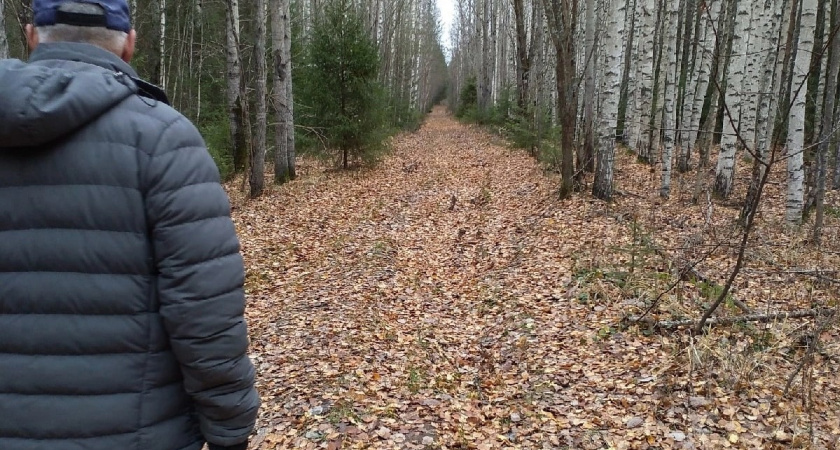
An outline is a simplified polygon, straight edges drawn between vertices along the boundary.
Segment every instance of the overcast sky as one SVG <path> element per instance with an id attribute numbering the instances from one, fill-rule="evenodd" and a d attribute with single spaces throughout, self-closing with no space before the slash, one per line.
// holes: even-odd
<path id="1" fill-rule="evenodd" d="M 442 42 L 447 55 L 447 61 L 448 59 L 451 45 L 449 36 L 450 28 L 455 16 L 456 6 L 456 0 L 436 0 L 441 15 L 442 33 Z"/>

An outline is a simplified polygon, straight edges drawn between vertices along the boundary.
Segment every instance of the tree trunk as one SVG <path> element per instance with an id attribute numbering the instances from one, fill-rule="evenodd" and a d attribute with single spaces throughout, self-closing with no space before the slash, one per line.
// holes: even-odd
<path id="1" fill-rule="evenodd" d="M 632 135 L 634 128 L 632 124 L 636 119 L 635 114 L 636 106 L 635 101 L 636 79 L 630 74 L 635 74 L 637 62 L 634 52 L 637 23 L 636 6 L 639 0 L 628 0 L 625 9 L 625 21 L 624 58 L 622 70 L 621 92 L 619 103 L 617 138 L 626 144 L 635 142 L 637 137 Z"/>
<path id="2" fill-rule="evenodd" d="M 594 152 L 594 113 L 596 74 L 596 69 L 598 65 L 597 48 L 598 44 L 595 38 L 596 6 L 596 0 L 586 0 L 585 23 L 585 76 L 583 106 L 583 141 L 578 154 L 577 167 L 591 172 L 593 167 L 592 160 Z M 607 30 L 610 35 L 606 51 L 611 52 L 614 38 L 611 34 L 615 31 L 609 27 L 616 24 L 617 20 L 611 16 Z M 613 15 L 612 6 L 608 6 L 608 13 Z M 606 64 L 612 63 L 608 55 Z M 614 70 L 611 66 L 605 71 Z M 609 195 L 600 198 L 608 199 Z M 611 133 L 615 136 L 615 129 Z M 606 89 L 612 89 L 611 85 Z M 600 149 L 603 150 L 603 142 Z"/>
<path id="3" fill-rule="evenodd" d="M 6 20 L 4 6 L 5 0 L 0 0 L 0 59 L 5 59 L 9 57 L 9 51 L 5 21 Z"/>
<path id="4" fill-rule="evenodd" d="M 829 35 L 831 39 L 829 48 L 827 76 L 825 88 L 825 100 L 818 144 L 816 167 L 816 213 L 813 231 L 813 240 L 816 245 L 821 244 L 822 232 L 825 211 L 824 202 L 825 194 L 829 146 L 831 142 L 831 137 L 836 124 L 834 107 L 837 88 L 837 74 L 840 69 L 840 37 L 835 32 Z M 836 25 L 840 25 L 840 5 L 835 5 L 833 12 L 833 18 L 832 22 Z"/>
<path id="5" fill-rule="evenodd" d="M 775 92 L 777 73 L 780 66 L 779 61 L 783 59 L 779 52 L 769 52 L 762 60 L 763 69 L 758 87 L 759 93 L 759 99 L 756 110 L 755 157 L 752 170 L 751 181 L 739 220 L 742 225 L 746 225 L 748 217 L 755 212 L 751 209 L 759 204 L 754 200 L 759 194 L 760 184 L 767 169 L 768 159 L 771 149 L 771 133 L 773 128 L 771 118 L 775 116 L 774 108 L 779 104 L 771 92 Z M 763 32 L 758 37 L 760 48 L 777 48 L 781 26 L 782 4 L 784 0 L 771 0 L 771 9 L 761 9 L 758 22 Z"/>
<path id="6" fill-rule="evenodd" d="M 697 75 L 694 85 L 694 90 L 690 93 L 691 107 L 687 124 L 687 130 L 682 130 L 687 135 L 683 145 L 688 147 L 684 152 L 689 153 L 697 146 L 699 134 L 702 125 L 701 120 L 702 111 L 708 89 L 711 82 L 711 78 L 716 76 L 713 70 L 714 63 L 715 31 L 720 14 L 722 0 L 716 0 L 707 3 L 699 15 L 702 25 L 702 36 L 698 50 Z"/>
<path id="7" fill-rule="evenodd" d="M 166 49 L 166 0 L 159 0 L 159 32 L 158 51 L 160 56 L 159 63 L 160 68 L 159 71 L 159 77 L 158 84 L 162 89 L 166 90 L 167 86 L 167 73 L 165 61 Z"/>
<path id="8" fill-rule="evenodd" d="M 638 112 L 636 125 L 639 129 L 638 135 L 637 152 L 640 160 L 647 163 L 651 163 L 651 150 L 650 146 L 651 134 L 650 126 L 652 111 L 654 64 L 654 33 L 656 25 L 657 8 L 654 0 L 638 0 L 637 4 L 641 15 L 641 25 L 639 59 L 637 81 L 639 92 Z"/>
<path id="9" fill-rule="evenodd" d="M 242 113 L 244 100 L 241 96 L 242 91 L 241 86 L 242 82 L 241 63 L 239 47 L 239 9 L 238 0 L 226 0 L 226 55 L 227 77 L 227 96 L 230 136 L 230 141 L 233 152 L 233 163 L 235 172 L 242 172 L 245 168 L 247 157 L 247 148 L 241 145 L 244 140 L 242 135 L 246 132 L 243 126 Z"/>
<path id="10" fill-rule="evenodd" d="M 737 4 L 735 18 L 735 27 L 732 35 L 731 56 L 726 72 L 726 89 L 724 99 L 723 131 L 720 143 L 720 152 L 718 156 L 714 189 L 715 194 L 722 198 L 726 198 L 732 193 L 735 169 L 735 160 L 737 152 L 742 146 L 739 136 L 741 130 L 743 82 L 745 76 L 746 60 L 750 57 L 747 53 L 748 33 L 751 9 L 751 5 L 748 0 L 736 0 Z"/>
<path id="11" fill-rule="evenodd" d="M 520 114 L 526 114 L 528 107 L 529 80 L 530 72 L 530 64 L 529 51 L 527 47 L 527 30 L 525 24 L 525 19 L 524 0 L 513 0 L 516 32 L 517 70 L 517 106 Z"/>
<path id="12" fill-rule="evenodd" d="M 600 97 L 602 104 L 600 111 L 600 133 L 596 175 L 593 187 L 593 196 L 609 201 L 612 197 L 613 170 L 616 140 L 616 133 L 622 76 L 623 56 L 623 39 L 625 22 L 623 14 L 627 8 L 624 0 L 607 0 L 606 32 L 604 36 L 604 53 L 602 66 L 604 70 L 601 82 Z M 591 60 L 587 62 L 594 65 L 595 61 Z M 592 99 L 592 96 L 587 95 L 587 99 Z"/>
<path id="13" fill-rule="evenodd" d="M 664 35 L 666 30 L 664 16 L 666 2 L 662 2 L 658 4 L 657 12 L 656 29 L 654 42 L 656 42 L 654 56 L 654 63 L 655 71 L 653 81 L 654 93 L 655 91 L 652 112 L 652 127 L 650 151 L 648 160 L 652 165 L 656 165 L 661 154 L 663 109 L 664 86 L 665 88 L 664 77 L 666 75 L 662 69 L 662 57 L 664 54 L 663 49 L 665 41 Z M 667 24 L 668 28 L 674 27 L 674 24 Z"/>
<path id="14" fill-rule="evenodd" d="M 666 26 L 664 54 L 662 59 L 666 62 L 661 66 L 664 68 L 665 86 L 663 102 L 664 112 L 663 121 L 664 143 L 662 164 L 660 196 L 667 199 L 670 195 L 670 191 L 672 164 L 674 152 L 677 117 L 676 105 L 678 72 L 677 67 L 677 38 L 676 27 Z M 665 19 L 666 23 L 674 24 L 678 19 L 680 9 L 679 0 L 668 0 L 667 5 L 668 10 Z"/>
<path id="15" fill-rule="evenodd" d="M 684 16 L 686 35 L 680 38 L 683 39 L 681 52 L 681 81 L 677 87 L 678 95 L 677 105 L 679 113 L 675 126 L 679 136 L 679 143 L 678 170 L 682 173 L 689 170 L 691 155 L 691 146 L 689 140 L 691 136 L 691 127 L 690 122 L 699 69 L 697 55 L 698 47 L 701 43 L 700 38 L 701 27 L 705 23 L 697 12 L 698 8 L 696 0 L 685 0 L 684 5 Z"/>
<path id="16" fill-rule="evenodd" d="M 256 38 L 254 50 L 254 55 L 256 66 L 255 94 L 256 98 L 255 105 L 256 130 L 254 136 L 254 146 L 250 156 L 250 174 L 249 178 L 250 188 L 250 198 L 256 198 L 263 193 L 265 186 L 266 129 L 267 125 L 266 99 L 267 95 L 266 78 L 266 0 L 256 0 Z"/>
<path id="17" fill-rule="evenodd" d="M 292 180 L 296 178 L 296 162 L 294 108 L 293 84 L 291 50 L 291 42 L 292 32 L 290 6 L 290 0 L 280 0 L 282 28 L 282 47 L 283 57 L 280 59 L 286 63 L 282 64 L 284 71 L 284 76 L 282 80 L 285 84 L 285 103 L 281 109 L 282 119 L 278 121 L 286 128 L 285 132 L 286 146 L 287 167 L 286 178 Z"/>
<path id="18" fill-rule="evenodd" d="M 794 66 L 791 76 L 791 106 L 788 119 L 787 154 L 787 194 L 785 219 L 790 224 L 801 224 L 804 202 L 804 133 L 805 109 L 807 90 L 806 82 L 810 64 L 810 51 L 813 47 L 814 30 L 816 23 L 817 0 L 801 0 L 799 36 L 794 62 Z"/>
<path id="19" fill-rule="evenodd" d="M 285 121 L 287 117 L 287 95 L 285 76 L 285 66 L 288 64 L 284 50 L 284 40 L 285 24 L 283 16 L 283 7 L 281 3 L 287 0 L 270 0 L 269 5 L 271 28 L 271 40 L 273 71 L 273 109 L 275 114 L 274 135 L 274 182 L 278 184 L 283 183 L 289 179 L 287 136 L 287 129 Z"/>
<path id="20" fill-rule="evenodd" d="M 576 60 L 574 33 L 578 14 L 576 1 L 542 0 L 549 31 L 553 42 L 556 56 L 555 65 L 555 76 L 556 92 L 555 105 L 561 130 L 561 163 L 562 185 L 560 191 L 560 198 L 568 197 L 574 191 L 574 141 L 577 112 L 577 86 L 575 82 L 576 69 L 574 64 L 569 63 Z"/>

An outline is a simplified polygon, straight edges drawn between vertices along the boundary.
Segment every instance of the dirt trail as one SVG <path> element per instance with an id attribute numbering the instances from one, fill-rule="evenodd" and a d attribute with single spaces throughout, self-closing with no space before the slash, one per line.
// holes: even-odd
<path id="1" fill-rule="evenodd" d="M 714 428 L 704 418 L 717 407 L 690 390 L 676 395 L 684 404 L 663 398 L 673 366 L 668 339 L 615 332 L 621 309 L 633 301 L 620 298 L 596 301 L 577 289 L 582 270 L 596 254 L 606 255 L 630 244 L 628 229 L 605 214 L 605 205 L 584 196 L 560 203 L 554 199 L 557 181 L 545 175 L 536 162 L 523 151 L 509 149 L 485 132 L 459 124 L 438 107 L 418 132 L 396 137 L 392 154 L 375 169 L 341 173 L 303 166 L 301 178 L 234 212 L 248 268 L 249 318 L 263 407 L 254 448 L 634 448 L 653 444 L 663 447 L 714 447 L 715 437 L 727 442 L 727 431 Z"/>

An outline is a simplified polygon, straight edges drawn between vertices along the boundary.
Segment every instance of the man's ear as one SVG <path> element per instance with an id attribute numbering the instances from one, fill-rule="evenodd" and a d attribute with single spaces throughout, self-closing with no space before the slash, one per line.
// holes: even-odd
<path id="1" fill-rule="evenodd" d="M 39 39 L 37 29 L 31 24 L 27 24 L 25 27 L 25 31 L 27 43 L 31 52 L 36 48 L 39 43 Z"/>
<path id="2" fill-rule="evenodd" d="M 122 54 L 120 56 L 126 63 L 130 63 L 131 60 L 134 54 L 136 41 L 136 31 L 133 29 L 131 29 L 128 34 L 125 43 Z"/>

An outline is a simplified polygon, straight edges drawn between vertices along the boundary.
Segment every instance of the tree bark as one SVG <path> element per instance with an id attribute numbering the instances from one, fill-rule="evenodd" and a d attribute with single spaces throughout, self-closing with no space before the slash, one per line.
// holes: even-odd
<path id="1" fill-rule="evenodd" d="M 287 166 L 286 178 L 292 180 L 296 178 L 296 156 L 293 81 L 292 70 L 293 64 L 291 56 L 291 44 L 292 30 L 291 21 L 290 0 L 280 0 L 282 28 L 282 48 L 283 56 L 282 60 L 286 64 L 282 64 L 284 71 L 283 81 L 285 84 L 285 104 L 281 111 L 282 119 L 278 121 L 285 126 L 285 129 Z"/>
<path id="2" fill-rule="evenodd" d="M 677 117 L 676 105 L 677 95 L 677 79 L 678 75 L 677 66 L 677 38 L 676 27 L 666 26 L 667 31 L 664 37 L 665 42 L 662 69 L 660 69 L 665 77 L 665 85 L 663 103 L 664 110 L 663 123 L 663 129 L 664 143 L 662 164 L 660 196 L 667 199 L 670 195 L 671 173 L 674 153 Z M 678 20 L 680 4 L 680 0 L 668 0 L 667 5 L 668 10 L 665 18 L 666 23 L 673 24 Z"/>
<path id="3" fill-rule="evenodd" d="M 513 0 L 516 32 L 517 72 L 517 105 L 520 114 L 525 114 L 528 108 L 530 67 L 530 62 L 527 38 L 527 29 L 525 25 L 525 19 L 524 0 Z"/>
<path id="4" fill-rule="evenodd" d="M 256 99 L 255 104 L 256 111 L 255 115 L 256 121 L 253 150 L 250 155 L 250 172 L 249 181 L 251 198 L 259 197 L 263 193 L 265 186 L 266 131 L 267 125 L 266 99 L 267 95 L 266 76 L 266 0 L 256 0 L 256 35 L 254 51 L 256 69 L 255 92 Z"/>
<path id="5" fill-rule="evenodd" d="M 827 78 L 825 88 L 826 94 L 818 143 L 816 173 L 816 212 L 813 233 L 813 240 L 816 245 L 821 244 L 822 232 L 825 210 L 824 203 L 826 184 L 829 146 L 831 142 L 831 137 L 836 124 L 834 107 L 837 88 L 837 74 L 840 69 L 840 37 L 835 31 L 829 34 L 830 41 Z M 840 5 L 834 7 L 832 23 L 840 24 Z"/>
<path id="6" fill-rule="evenodd" d="M 600 132 L 596 175 L 593 187 L 593 195 L 604 200 L 611 200 L 613 191 L 613 171 L 616 140 L 616 133 L 622 76 L 623 56 L 624 14 L 626 9 L 625 0 L 607 0 L 606 32 L 604 34 L 604 52 L 602 66 L 604 70 L 601 82 L 600 97 L 602 102 L 599 132 Z M 587 62 L 594 65 L 595 60 Z M 587 99 L 594 98 L 587 95 Z"/>
<path id="7" fill-rule="evenodd" d="M 813 46 L 814 30 L 816 23 L 816 16 L 817 0 L 801 0 L 799 36 L 791 79 L 791 106 L 788 118 L 787 156 L 787 190 L 785 218 L 788 223 L 795 225 L 801 223 L 804 204 L 804 129 L 807 88 L 806 82 L 810 66 L 810 51 Z"/>
<path id="8" fill-rule="evenodd" d="M 577 5 L 577 0 L 566 1 L 556 0 L 542 0 L 545 14 L 555 51 L 555 74 L 556 94 L 555 105 L 561 130 L 561 164 L 562 184 L 559 194 L 561 198 L 569 197 L 574 190 L 574 141 L 577 113 L 577 86 L 575 82 L 575 66 L 569 62 L 575 61 L 575 44 L 574 37 L 578 14 Z"/>
<path id="9" fill-rule="evenodd" d="M 4 6 L 4 0 L 0 0 L 0 59 L 5 59 L 9 57 L 9 49 L 5 21 L 6 20 Z"/>
<path id="10" fill-rule="evenodd" d="M 636 149 L 640 160 L 647 163 L 651 162 L 651 133 L 650 125 L 652 114 L 652 109 L 655 49 L 654 44 L 654 33 L 656 26 L 657 7 L 654 0 L 639 0 L 637 4 L 641 15 L 641 24 L 639 57 L 641 61 L 638 65 L 637 81 L 639 92 L 637 123 L 639 140 Z"/>
<path id="11" fill-rule="evenodd" d="M 597 50 L 598 44 L 595 38 L 596 6 L 597 0 L 586 0 L 585 9 L 585 70 L 584 94 L 583 103 L 583 127 L 582 131 L 583 141 L 578 154 L 577 166 L 583 170 L 592 171 L 593 166 L 592 159 L 594 152 L 595 138 L 593 129 L 595 120 L 594 113 L 595 94 L 597 58 Z M 605 45 L 611 47 L 605 51 L 612 52 L 612 34 L 615 30 L 610 28 L 617 22 L 614 18 L 610 18 L 606 32 L 610 34 L 609 40 Z M 613 6 L 608 6 L 608 13 L 613 14 Z M 609 199 L 612 193 L 605 193 L 603 198 Z M 603 151 L 603 142 L 600 147 Z M 612 70 L 610 66 L 606 71 Z M 613 61 L 607 61 L 608 65 Z M 611 85 L 606 89 L 612 89 Z"/>
<path id="12" fill-rule="evenodd" d="M 242 73 L 239 47 L 240 43 L 239 34 L 239 7 L 238 0 L 226 0 L 226 53 L 227 83 L 226 87 L 227 95 L 229 129 L 233 160 L 234 170 L 239 173 L 245 169 L 248 154 L 247 148 L 242 145 L 245 131 L 243 124 L 243 104 L 244 100 L 241 96 L 242 92 Z"/>
<path id="13" fill-rule="evenodd" d="M 735 159 L 738 151 L 742 146 L 739 136 L 742 128 L 742 105 L 743 83 L 747 59 L 748 32 L 751 12 L 751 3 L 747 0 L 737 0 L 735 19 L 735 27 L 732 35 L 731 54 L 729 63 L 726 69 L 726 89 L 724 99 L 723 131 L 720 143 L 720 151 L 717 162 L 716 175 L 714 189 L 715 194 L 722 198 L 728 198 L 733 189 L 735 169 Z"/>

